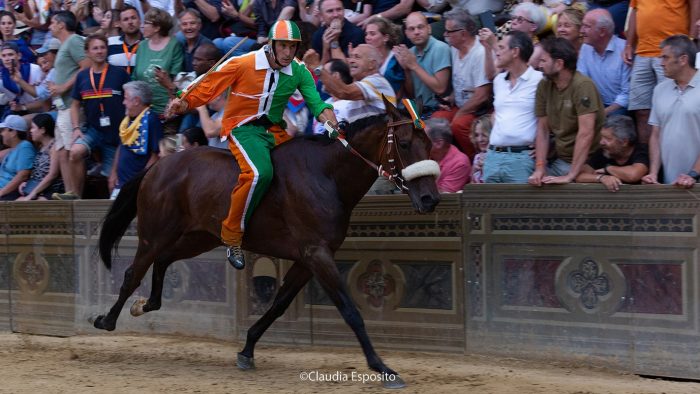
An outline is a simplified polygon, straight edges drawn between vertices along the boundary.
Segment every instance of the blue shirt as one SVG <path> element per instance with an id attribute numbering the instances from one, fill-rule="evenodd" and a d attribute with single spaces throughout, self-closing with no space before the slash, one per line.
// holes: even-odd
<path id="1" fill-rule="evenodd" d="M 17 146 L 10 151 L 0 165 L 0 188 L 2 188 L 12 181 L 19 171 L 32 169 L 34 160 L 36 153 L 34 146 L 28 141 L 22 140 Z"/>
<path id="2" fill-rule="evenodd" d="M 442 70 L 451 67 L 451 56 L 450 47 L 445 43 L 436 39 L 431 36 L 422 54 L 419 54 L 416 45 L 409 50 L 416 55 L 417 62 L 428 74 L 433 75 Z M 412 73 L 414 93 L 414 97 L 422 100 L 424 107 L 432 109 L 437 108 L 438 103 L 435 97 L 435 93 L 425 84 L 419 79 L 416 73 Z"/>
<path id="3" fill-rule="evenodd" d="M 157 114 L 151 110 L 147 120 L 148 124 L 148 140 L 146 146 L 146 154 L 140 155 L 135 153 L 130 149 L 121 144 L 119 146 L 119 152 L 117 168 L 117 188 L 121 188 L 124 184 L 130 180 L 146 167 L 152 153 L 159 154 L 159 142 L 163 135 L 161 124 Z"/>
<path id="4" fill-rule="evenodd" d="M 606 107 L 614 103 L 619 105 L 624 108 L 628 108 L 631 67 L 624 63 L 622 56 L 626 41 L 614 35 L 608 44 L 603 55 L 599 55 L 591 45 L 583 44 L 580 51 L 577 66 L 578 71 L 592 79 L 601 95 L 603 102 Z"/>

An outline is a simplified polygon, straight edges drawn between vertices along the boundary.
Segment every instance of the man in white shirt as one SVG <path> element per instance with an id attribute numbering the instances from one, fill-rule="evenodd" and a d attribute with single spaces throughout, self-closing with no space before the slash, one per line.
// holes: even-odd
<path id="1" fill-rule="evenodd" d="M 314 68 L 314 73 L 318 75 L 323 83 L 325 90 L 334 97 L 340 100 L 349 100 L 353 102 L 346 106 L 347 121 L 351 122 L 371 116 L 386 113 L 382 95 L 392 103 L 396 103 L 395 94 L 390 84 L 378 71 L 383 59 L 377 49 L 367 44 L 361 44 L 352 51 L 349 58 L 350 72 L 354 82 L 350 84 L 346 84 L 341 80 L 332 76 L 320 66 Z M 308 59 L 304 58 L 308 65 Z"/>
<path id="2" fill-rule="evenodd" d="M 490 133 L 489 145 L 483 168 L 483 179 L 485 183 L 528 183 L 528 178 L 536 168 L 532 152 L 537 130 L 537 119 L 535 115 L 535 102 L 537 86 L 542 79 L 542 73 L 533 69 L 528 63 L 533 51 L 533 42 L 524 32 L 512 30 L 497 44 L 495 50 L 495 68 L 506 70 L 497 75 L 493 82 L 494 94 L 494 126 Z M 496 37 L 487 29 L 481 29 L 480 34 L 487 56 L 491 56 Z"/>

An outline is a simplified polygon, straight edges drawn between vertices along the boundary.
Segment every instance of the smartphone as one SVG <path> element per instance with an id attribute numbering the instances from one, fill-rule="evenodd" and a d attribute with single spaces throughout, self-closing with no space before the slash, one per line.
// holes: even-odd
<path id="1" fill-rule="evenodd" d="M 158 65 L 154 65 L 154 68 L 160 71 L 163 71 L 162 67 Z"/>
<path id="2" fill-rule="evenodd" d="M 479 15 L 479 19 L 483 28 L 487 28 L 493 32 L 495 34 L 497 30 L 495 25 L 494 16 L 492 12 L 491 11 L 487 11 L 480 14 Z"/>

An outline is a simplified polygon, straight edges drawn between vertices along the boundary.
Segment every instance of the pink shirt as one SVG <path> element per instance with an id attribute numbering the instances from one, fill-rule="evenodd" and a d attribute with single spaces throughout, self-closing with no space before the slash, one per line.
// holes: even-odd
<path id="1" fill-rule="evenodd" d="M 441 174 L 437 181 L 438 190 L 443 193 L 447 192 L 452 193 L 461 191 L 463 187 L 469 180 L 471 173 L 471 165 L 468 156 L 461 152 L 453 144 L 443 159 L 439 163 Z"/>

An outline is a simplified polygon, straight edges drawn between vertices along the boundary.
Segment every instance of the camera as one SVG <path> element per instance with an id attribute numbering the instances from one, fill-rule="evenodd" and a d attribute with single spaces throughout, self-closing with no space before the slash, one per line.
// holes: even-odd
<path id="1" fill-rule="evenodd" d="M 13 10 L 18 13 L 23 13 L 24 9 L 22 2 L 18 2 L 13 6 Z"/>

